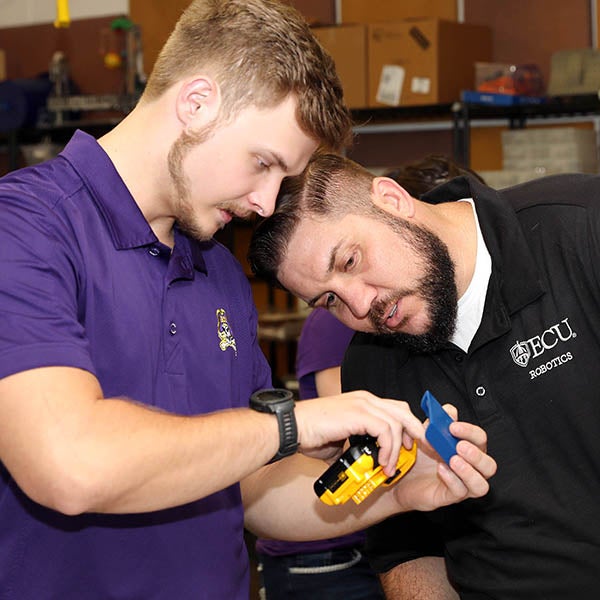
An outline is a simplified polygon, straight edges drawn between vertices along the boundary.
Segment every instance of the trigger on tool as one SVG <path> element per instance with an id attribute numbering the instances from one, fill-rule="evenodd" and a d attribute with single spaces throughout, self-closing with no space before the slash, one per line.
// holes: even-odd
<path id="1" fill-rule="evenodd" d="M 399 455 L 395 474 L 387 478 L 383 483 L 383 485 L 388 486 L 393 484 L 409 472 L 416 460 L 417 450 L 417 444 L 414 440 L 412 446 L 409 450 L 403 446 Z"/>

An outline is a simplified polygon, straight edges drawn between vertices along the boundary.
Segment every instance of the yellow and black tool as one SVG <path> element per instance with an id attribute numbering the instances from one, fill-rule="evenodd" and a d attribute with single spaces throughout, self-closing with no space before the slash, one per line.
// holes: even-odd
<path id="1" fill-rule="evenodd" d="M 417 445 L 414 441 L 411 449 L 402 448 L 397 463 L 397 469 L 394 475 L 389 477 L 385 474 L 377 459 L 379 450 L 376 439 L 370 436 L 356 436 L 351 439 L 352 444 L 333 465 L 328 468 L 314 484 L 315 493 L 326 505 L 342 505 L 350 499 L 359 504 L 380 485 L 388 486 L 394 484 L 408 472 L 416 461 Z"/>

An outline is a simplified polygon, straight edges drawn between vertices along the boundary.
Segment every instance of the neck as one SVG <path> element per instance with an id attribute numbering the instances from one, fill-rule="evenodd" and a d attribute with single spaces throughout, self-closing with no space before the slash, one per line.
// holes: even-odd
<path id="1" fill-rule="evenodd" d="M 172 192 L 167 159 L 169 148 L 176 135 L 173 127 L 164 118 L 165 110 L 160 109 L 160 100 L 153 103 L 141 103 L 111 131 L 102 137 L 98 141 L 108 155 L 139 208 L 157 237 L 162 242 L 172 247 L 174 219 L 172 207 Z"/>
<path id="2" fill-rule="evenodd" d="M 471 282 L 474 272 L 477 254 L 477 230 L 474 210 L 469 202 L 449 202 L 435 205 L 427 205 L 434 213 L 432 229 L 447 246 L 455 267 L 455 274 L 458 296 L 462 296 Z"/>

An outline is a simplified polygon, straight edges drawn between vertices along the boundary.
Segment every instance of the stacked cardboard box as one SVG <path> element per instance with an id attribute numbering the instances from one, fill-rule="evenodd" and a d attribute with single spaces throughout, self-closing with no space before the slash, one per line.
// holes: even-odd
<path id="1" fill-rule="evenodd" d="M 492 54 L 492 36 L 489 27 L 460 23 L 455 21 L 426 16 L 407 19 L 372 22 L 344 23 L 338 26 L 313 28 L 314 33 L 334 59 L 345 91 L 347 104 L 351 108 L 422 105 L 452 102 L 459 99 L 461 90 L 473 88 L 475 61 L 490 61 Z M 381 18 L 381 12 L 369 11 L 373 18 Z M 391 7 L 405 3 L 387 3 Z"/>
<path id="2" fill-rule="evenodd" d="M 366 26 L 358 24 L 323 27 L 314 27 L 313 32 L 321 44 L 329 53 L 335 61 L 337 71 L 343 86 L 345 101 L 349 108 L 363 108 L 367 106 L 367 49 Z"/>
<path id="3" fill-rule="evenodd" d="M 368 107 L 382 106 L 421 105 L 452 102 L 459 99 L 461 91 L 472 86 L 474 79 L 474 62 L 490 59 L 492 54 L 492 41 L 491 30 L 487 27 L 431 18 L 405 20 L 392 23 L 368 25 Z M 385 83 L 386 72 L 395 72 L 399 74 L 395 82 L 393 77 L 389 85 Z M 395 94 L 385 94 L 386 90 L 395 91 Z"/>

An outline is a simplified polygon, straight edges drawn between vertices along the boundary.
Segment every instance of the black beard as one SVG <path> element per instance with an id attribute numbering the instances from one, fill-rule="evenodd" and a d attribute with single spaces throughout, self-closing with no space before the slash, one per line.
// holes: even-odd
<path id="1" fill-rule="evenodd" d="M 381 324 L 384 317 L 376 308 L 371 312 L 370 318 L 378 333 L 392 338 L 396 342 L 417 353 L 431 353 L 446 345 L 453 335 L 456 326 L 458 295 L 455 278 L 455 267 L 446 245 L 440 238 L 428 230 L 410 223 L 396 221 L 389 224 L 410 242 L 426 266 L 426 271 L 417 288 L 417 294 L 426 301 L 429 311 L 430 327 L 424 334 L 409 334 L 401 332 L 389 332 Z"/>

